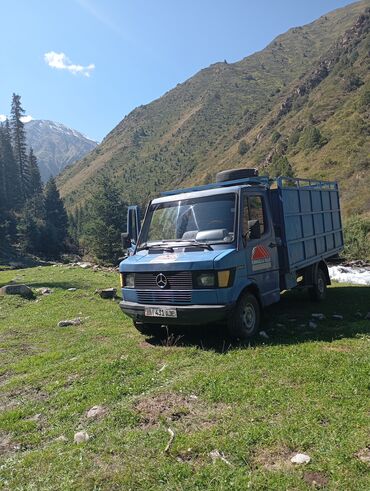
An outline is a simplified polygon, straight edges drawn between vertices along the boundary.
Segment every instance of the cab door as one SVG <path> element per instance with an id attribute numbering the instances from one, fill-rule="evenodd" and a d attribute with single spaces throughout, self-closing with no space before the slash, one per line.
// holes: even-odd
<path id="1" fill-rule="evenodd" d="M 277 246 L 274 232 L 271 212 L 265 191 L 254 190 L 243 190 L 242 197 L 242 210 L 241 231 L 248 276 L 258 287 L 262 303 L 265 306 L 278 301 L 280 297 L 279 278 L 279 268 Z"/>

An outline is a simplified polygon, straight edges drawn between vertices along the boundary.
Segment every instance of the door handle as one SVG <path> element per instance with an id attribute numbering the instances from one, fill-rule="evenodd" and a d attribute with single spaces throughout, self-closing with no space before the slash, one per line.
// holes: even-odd
<path id="1" fill-rule="evenodd" d="M 271 242 L 268 247 L 270 248 L 274 248 L 278 246 L 276 245 L 278 244 Z"/>

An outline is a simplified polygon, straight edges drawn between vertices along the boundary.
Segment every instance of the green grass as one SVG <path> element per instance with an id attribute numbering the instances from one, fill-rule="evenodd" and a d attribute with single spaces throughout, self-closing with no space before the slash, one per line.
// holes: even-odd
<path id="1" fill-rule="evenodd" d="M 232 345 L 220 328 L 186 330 L 167 340 L 144 337 L 136 332 L 115 301 L 102 299 L 93 293 L 97 287 L 117 286 L 117 274 L 57 266 L 0 272 L 0 286 L 15 278 L 35 288 L 46 286 L 53 289 L 53 294 L 26 301 L 18 297 L 0 297 L 0 489 L 21 490 L 231 490 L 309 490 L 314 479 L 328 490 L 366 490 L 370 488 L 368 469 L 355 455 L 369 443 L 367 386 L 369 381 L 369 322 L 358 317 L 370 310 L 370 288 L 336 285 L 329 289 L 327 302 L 319 306 L 310 303 L 303 292 L 285 294 L 281 303 L 266 310 L 263 325 L 270 339 L 259 338 L 249 346 Z M 293 452 L 307 452 L 311 458 L 309 465 L 293 467 L 289 462 Z M 94 405 L 103 405 L 108 413 L 100 419 L 87 419 L 85 412 Z M 327 316 L 315 330 L 307 327 L 311 312 L 322 312 Z M 84 324 L 58 329 L 59 319 L 85 317 Z M 73 442 L 74 432 L 86 430 L 91 437 L 88 442 L 78 445 Z M 219 460 L 213 463 L 209 453 L 216 449 L 223 454 L 230 465 Z M 169 426 L 176 434 L 168 452 L 163 452 L 169 439 Z M 332 313 L 342 313 L 344 321 L 332 320 Z M 61 434 L 67 438 L 66 442 L 56 440 Z M 68 287 L 76 287 L 78 291 L 68 292 Z"/>

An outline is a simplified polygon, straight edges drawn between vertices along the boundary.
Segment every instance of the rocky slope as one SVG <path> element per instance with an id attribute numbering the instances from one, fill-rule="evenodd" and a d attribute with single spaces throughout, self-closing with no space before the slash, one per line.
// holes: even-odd
<path id="1" fill-rule="evenodd" d="M 158 191 L 182 185 L 211 181 L 218 170 L 238 166 L 257 166 L 267 173 L 274 157 L 286 156 L 299 177 L 338 178 L 342 186 L 345 213 L 366 213 L 370 211 L 369 192 L 369 115 L 369 2 L 356 3 L 330 13 L 305 26 L 291 29 L 271 42 L 265 49 L 233 64 L 217 63 L 201 71 L 157 100 L 136 109 L 123 119 L 89 155 L 63 173 L 59 180 L 61 191 L 70 209 L 85 201 L 91 188 L 93 178 L 103 171 L 121 181 L 122 192 L 128 201 L 142 203 Z"/>
<path id="2" fill-rule="evenodd" d="M 97 143 L 89 139 L 77 131 L 67 127 L 62 124 L 47 120 L 32 120 L 25 125 L 28 147 L 32 147 L 38 160 L 41 176 L 44 181 L 51 176 L 56 176 L 68 165 L 73 163 L 82 158 L 93 149 L 96 147 Z"/>

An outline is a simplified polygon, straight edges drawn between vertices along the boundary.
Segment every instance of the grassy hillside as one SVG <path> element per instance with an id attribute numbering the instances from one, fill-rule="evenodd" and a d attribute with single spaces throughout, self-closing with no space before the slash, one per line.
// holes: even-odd
<path id="1" fill-rule="evenodd" d="M 360 183 L 361 192 L 368 184 L 366 179 L 368 160 L 368 117 L 369 37 L 369 15 L 359 18 L 369 4 L 365 1 L 332 12 L 306 26 L 294 28 L 278 37 L 263 50 L 233 64 L 217 63 L 203 70 L 159 99 L 130 113 L 103 141 L 95 150 L 77 164 L 67 169 L 59 179 L 59 186 L 69 208 L 87 199 L 95 176 L 101 172 L 107 173 L 120 180 L 124 197 L 131 202 L 145 203 L 148 198 L 160 190 L 196 182 L 207 182 L 212 179 L 217 170 L 231 166 L 243 165 L 265 167 L 275 151 L 275 144 L 279 144 L 279 151 L 287 155 L 299 175 L 313 177 L 338 177 L 345 187 Z M 320 148 L 285 144 L 294 132 L 304 130 L 308 125 L 319 127 L 328 142 Z M 354 202 L 345 190 L 344 203 L 347 212 L 364 211 L 370 209 L 363 192 Z M 273 133 L 278 131 L 282 136 L 279 141 L 271 140 Z M 245 142 L 244 153 L 239 150 L 241 142 Z"/>
<path id="2" fill-rule="evenodd" d="M 304 292 L 285 294 L 282 303 L 267 310 L 263 323 L 269 339 L 261 338 L 249 346 L 232 346 L 219 330 L 187 331 L 182 338 L 146 339 L 137 333 L 114 301 L 102 299 L 93 293 L 96 288 L 117 285 L 117 274 L 58 266 L 0 272 L 0 286 L 14 280 L 27 283 L 33 288 L 48 287 L 54 292 L 29 301 L 15 297 L 0 297 L 0 489 L 9 490 L 169 490 L 280 490 L 284 489 L 307 490 L 320 487 L 327 490 L 360 491 L 369 489 L 368 458 L 368 417 L 367 394 L 369 359 L 369 322 L 358 317 L 369 310 L 370 288 L 339 285 L 329 288 L 327 302 L 319 307 L 309 302 Z M 292 465 L 289 458 L 297 452 L 309 454 L 311 462 L 305 465 Z M 77 317 L 85 319 L 82 325 L 57 328 L 58 320 Z M 311 311 L 327 315 L 315 330 L 308 327 Z M 103 414 L 95 418 L 87 418 L 88 409 L 96 405 L 103 406 Z M 84 443 L 73 443 L 76 431 L 86 431 L 91 438 Z M 168 450 L 169 428 L 176 434 Z M 342 321 L 331 319 L 334 313 L 345 315 Z M 226 461 L 218 459 L 216 450 Z"/>

